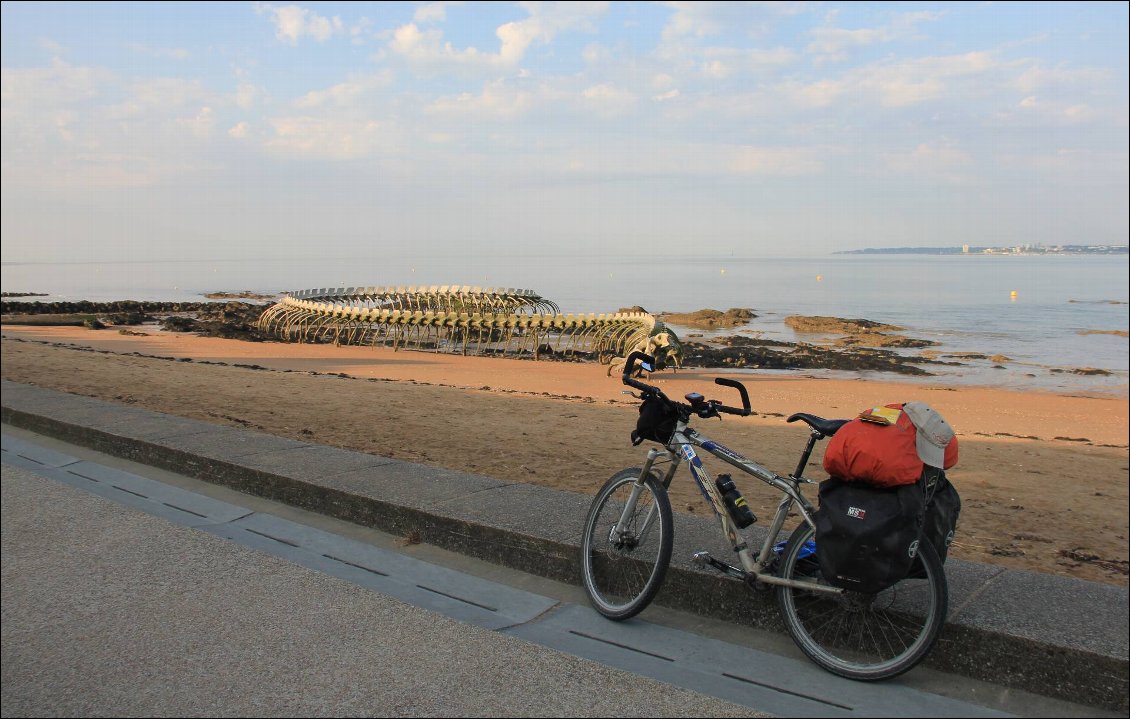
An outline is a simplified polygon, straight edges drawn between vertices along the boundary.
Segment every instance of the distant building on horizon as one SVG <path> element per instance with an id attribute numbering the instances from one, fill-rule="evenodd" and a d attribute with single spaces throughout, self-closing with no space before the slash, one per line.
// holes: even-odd
<path id="1" fill-rule="evenodd" d="M 964 254 L 1025 256 L 1028 255 L 1123 255 L 1130 254 L 1130 248 L 1126 245 L 1054 245 L 1048 246 L 1041 243 L 1020 245 L 991 247 L 964 245 L 949 247 L 904 247 L 870 248 L 858 250 L 838 251 L 832 254 L 896 254 L 945 255 Z"/>

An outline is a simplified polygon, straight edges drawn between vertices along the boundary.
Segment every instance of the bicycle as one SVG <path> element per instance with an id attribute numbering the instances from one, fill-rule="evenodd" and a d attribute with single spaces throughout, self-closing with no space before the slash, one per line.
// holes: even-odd
<path id="1" fill-rule="evenodd" d="M 732 407 L 694 392 L 686 395 L 687 404 L 670 400 L 661 390 L 631 377 L 638 359 L 645 371 L 652 371 L 652 358 L 636 350 L 625 363 L 622 381 L 642 394 L 627 392 L 645 404 L 659 402 L 675 425 L 662 449 L 650 448 L 643 467 L 622 470 L 611 477 L 596 494 L 585 520 L 581 560 L 584 587 L 595 610 L 612 620 L 626 620 L 647 608 L 662 586 L 671 558 L 673 543 L 672 511 L 667 491 L 680 464 L 686 460 L 693 479 L 711 507 L 741 564 L 738 568 L 699 551 L 692 556 L 694 565 L 711 567 L 754 588 L 774 588 L 787 630 L 804 654 L 827 671 L 856 680 L 873 681 L 901 675 L 924 659 L 934 644 L 947 615 L 948 591 L 942 563 L 928 539 L 921 539 L 918 555 L 924 570 L 877 594 L 862 594 L 833 585 L 821 576 L 815 550 L 814 508 L 801 493 L 801 485 L 817 483 L 802 476 L 816 443 L 834 433 L 849 420 L 831 420 L 800 412 L 787 418 L 787 422 L 802 421 L 810 427 L 808 442 L 792 475 L 782 476 L 687 427 L 691 419 L 752 414 L 747 389 L 738 381 L 717 377 L 714 383 L 738 390 L 743 407 Z M 701 450 L 783 493 L 768 533 L 756 556 L 739 531 L 756 520 L 732 484 L 712 482 L 696 450 Z M 802 519 L 786 541 L 778 541 L 788 516 L 795 509 Z M 653 469 L 663 462 L 670 464 L 661 478 Z"/>

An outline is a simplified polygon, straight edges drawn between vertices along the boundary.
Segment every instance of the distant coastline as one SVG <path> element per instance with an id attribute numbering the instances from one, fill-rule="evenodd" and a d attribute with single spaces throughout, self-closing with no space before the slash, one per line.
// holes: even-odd
<path id="1" fill-rule="evenodd" d="M 1038 245 L 1005 246 L 995 247 L 963 245 L 954 247 L 907 247 L 869 248 L 834 252 L 833 254 L 877 254 L 916 255 L 1007 255 L 1011 256 L 1050 255 L 1130 255 L 1130 246 L 1124 245 L 1056 245 L 1052 246 Z"/>

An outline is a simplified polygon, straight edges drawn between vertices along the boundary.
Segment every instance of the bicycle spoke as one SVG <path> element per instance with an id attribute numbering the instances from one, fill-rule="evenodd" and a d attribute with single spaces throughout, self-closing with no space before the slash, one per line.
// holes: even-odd
<path id="1" fill-rule="evenodd" d="M 638 613 L 651 601 L 662 582 L 670 556 L 672 531 L 669 504 L 661 484 L 651 475 L 642 486 L 637 486 L 639 470 L 625 470 L 611 479 L 596 497 L 587 520 L 582 550 L 582 569 L 585 587 L 594 606 L 604 615 L 614 619 L 623 619 Z M 626 505 L 637 488 L 638 492 L 635 506 L 625 514 Z"/>
<path id="2" fill-rule="evenodd" d="M 922 659 L 931 647 L 944 620 L 946 595 L 940 562 L 930 548 L 926 579 L 907 579 L 876 595 L 867 595 L 848 591 L 838 595 L 814 595 L 803 590 L 783 587 L 777 592 L 790 632 L 802 650 L 817 663 L 834 673 L 859 679 L 879 679 L 894 676 L 908 669 Z M 798 571 L 799 542 L 811 536 L 811 528 L 806 526 L 797 530 L 787 546 L 782 561 L 782 575 L 791 578 L 808 578 L 811 573 Z"/>

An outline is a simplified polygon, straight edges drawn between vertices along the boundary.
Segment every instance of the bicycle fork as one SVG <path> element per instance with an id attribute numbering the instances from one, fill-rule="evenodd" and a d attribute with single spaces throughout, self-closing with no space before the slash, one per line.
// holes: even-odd
<path id="1" fill-rule="evenodd" d="M 646 478 L 660 453 L 656 448 L 650 448 L 646 460 L 638 478 L 633 486 L 620 517 L 610 531 L 609 539 L 614 545 L 631 524 L 630 518 L 634 515 L 638 500 L 644 488 Z M 658 510 L 657 505 L 653 503 L 649 509 L 644 521 L 636 534 L 637 543 L 642 543 L 655 520 Z M 677 460 L 664 480 L 664 488 L 668 485 L 677 465 Z"/>

